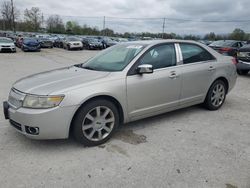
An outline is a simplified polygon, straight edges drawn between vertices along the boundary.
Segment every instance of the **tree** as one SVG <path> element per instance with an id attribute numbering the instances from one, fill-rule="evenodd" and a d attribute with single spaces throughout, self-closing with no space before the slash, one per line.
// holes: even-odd
<path id="1" fill-rule="evenodd" d="M 245 32 L 241 29 L 237 28 L 230 34 L 230 38 L 234 40 L 244 40 L 245 38 Z"/>
<path id="2" fill-rule="evenodd" d="M 47 19 L 46 24 L 47 22 L 47 31 L 50 33 L 65 33 L 65 29 L 64 24 L 62 18 L 58 15 L 52 15 Z"/>
<path id="3" fill-rule="evenodd" d="M 205 40 L 214 41 L 216 40 L 216 36 L 214 32 L 210 32 L 210 33 L 205 35 L 204 38 Z"/>
<path id="4" fill-rule="evenodd" d="M 4 1 L 1 6 L 1 12 L 4 23 L 4 27 L 5 27 L 4 29 L 8 30 L 13 29 L 15 32 L 15 22 L 19 15 L 19 11 L 16 9 L 14 5 L 13 4 L 13 8 L 11 2 L 9 1 Z"/>
<path id="5" fill-rule="evenodd" d="M 25 8 L 24 15 L 25 21 L 27 25 L 27 28 L 31 31 L 35 31 L 35 32 L 39 31 L 40 28 L 42 23 L 42 14 L 39 8 L 37 7 L 32 7 L 30 10 L 26 9 Z"/>

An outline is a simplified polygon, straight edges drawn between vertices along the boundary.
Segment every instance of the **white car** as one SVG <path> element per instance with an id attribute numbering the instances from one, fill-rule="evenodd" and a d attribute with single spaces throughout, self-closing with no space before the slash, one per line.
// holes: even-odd
<path id="1" fill-rule="evenodd" d="M 4 37 L 0 37 L 0 52 L 16 52 L 16 48 L 14 43 L 11 39 Z"/>
<path id="2" fill-rule="evenodd" d="M 74 49 L 78 49 L 83 50 L 83 44 L 81 40 L 75 37 L 67 37 L 63 42 L 63 48 L 69 50 Z"/>

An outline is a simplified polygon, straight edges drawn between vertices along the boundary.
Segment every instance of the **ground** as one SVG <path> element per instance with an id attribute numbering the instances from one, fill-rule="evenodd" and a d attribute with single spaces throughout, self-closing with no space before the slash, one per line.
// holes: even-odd
<path id="1" fill-rule="evenodd" d="M 236 86 L 228 96 L 224 105 L 219 111 L 208 111 L 199 106 L 195 106 L 128 124 L 120 128 L 115 136 L 107 143 L 98 147 L 87 148 L 77 143 L 73 139 L 65 140 L 41 141 L 30 140 L 16 132 L 4 118 L 0 112 L 0 185 L 5 188 L 24 187 L 128 187 L 201 188 L 250 188 L 250 75 L 238 77 Z M 0 101 L 7 100 L 8 94 L 12 84 L 18 79 L 27 75 L 43 71 L 66 66 L 82 62 L 97 53 L 99 51 L 67 51 L 57 48 L 52 49 L 44 49 L 40 52 L 34 53 L 24 53 L 18 50 L 17 54 L 0 53 Z"/>

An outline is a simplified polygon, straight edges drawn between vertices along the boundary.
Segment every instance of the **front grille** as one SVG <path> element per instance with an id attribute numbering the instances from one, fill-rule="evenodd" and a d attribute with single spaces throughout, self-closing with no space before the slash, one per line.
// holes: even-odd
<path id="1" fill-rule="evenodd" d="M 22 129 L 21 124 L 18 123 L 10 119 L 9 121 L 12 126 L 20 131 L 22 131 Z"/>
<path id="2" fill-rule="evenodd" d="M 4 45 L 1 47 L 6 48 L 10 48 L 12 46 L 8 46 Z"/>
<path id="3" fill-rule="evenodd" d="M 73 43 L 73 45 L 79 45 L 79 43 Z"/>

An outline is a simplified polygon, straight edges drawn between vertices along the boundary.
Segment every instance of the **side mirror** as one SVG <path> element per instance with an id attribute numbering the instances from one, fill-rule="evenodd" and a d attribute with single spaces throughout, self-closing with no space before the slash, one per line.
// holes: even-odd
<path id="1" fill-rule="evenodd" d="M 148 74 L 153 73 L 153 66 L 149 64 L 142 64 L 144 65 L 139 65 L 137 68 L 137 73 L 140 74 Z"/>

